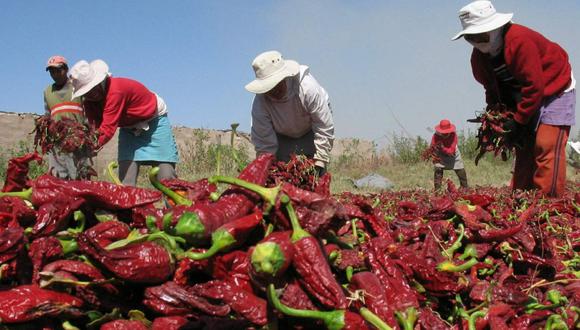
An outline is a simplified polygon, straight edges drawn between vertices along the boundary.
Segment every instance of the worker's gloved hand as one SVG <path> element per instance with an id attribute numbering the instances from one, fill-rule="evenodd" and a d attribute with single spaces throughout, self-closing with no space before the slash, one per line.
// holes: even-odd
<path id="1" fill-rule="evenodd" d="M 318 176 L 319 177 L 323 176 L 326 172 L 326 168 L 321 166 L 315 166 L 315 169 Z"/>

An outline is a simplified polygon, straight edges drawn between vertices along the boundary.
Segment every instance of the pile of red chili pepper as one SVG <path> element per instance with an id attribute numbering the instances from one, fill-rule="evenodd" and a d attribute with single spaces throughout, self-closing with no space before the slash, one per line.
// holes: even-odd
<path id="1" fill-rule="evenodd" d="M 98 146 L 98 136 L 95 130 L 88 124 L 81 123 L 71 118 L 64 117 L 54 121 L 49 114 L 40 117 L 35 120 L 34 143 L 37 148 L 40 147 L 44 154 L 53 151 L 65 153 L 69 153 L 84 152 L 90 155 Z"/>
<path id="2" fill-rule="evenodd" d="M 363 195 L 344 193 L 334 196 L 299 187 L 285 180 L 273 185 L 273 155 L 262 155 L 247 166 L 237 178 L 216 176 L 194 183 L 164 182 L 182 191 L 178 194 L 156 179 L 156 169 L 150 173 L 151 182 L 159 191 L 95 181 L 63 181 L 47 175 L 28 181 L 20 190 L 0 194 L 0 323 L 39 329 L 379 329 L 573 329 L 580 327 L 580 185 L 573 185 L 561 199 L 546 199 L 533 192 L 513 192 L 503 188 L 452 189 L 443 196 L 420 190 Z M 211 197 L 219 184 L 230 184 L 217 199 Z M 160 202 L 163 194 L 174 202 L 171 208 Z"/>
<path id="3" fill-rule="evenodd" d="M 478 143 L 477 148 L 479 152 L 475 159 L 475 164 L 477 165 L 482 156 L 487 152 L 492 152 L 496 156 L 501 155 L 502 160 L 506 161 L 508 158 L 511 151 L 515 146 L 511 143 L 506 142 L 505 136 L 507 132 L 502 127 L 505 122 L 513 117 L 513 111 L 503 104 L 497 103 L 496 105 L 490 106 L 484 111 L 477 115 L 475 119 L 468 120 L 468 122 L 480 123 L 477 134 Z"/>

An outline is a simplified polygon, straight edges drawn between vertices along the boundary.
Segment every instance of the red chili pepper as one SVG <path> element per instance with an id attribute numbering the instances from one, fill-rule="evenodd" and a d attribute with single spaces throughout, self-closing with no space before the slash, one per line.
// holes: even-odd
<path id="1" fill-rule="evenodd" d="M 106 283 L 106 279 L 97 268 L 84 262 L 73 260 L 57 260 L 44 266 L 41 273 L 42 277 L 41 284 L 40 282 L 41 287 L 46 287 L 54 283 L 60 283 L 60 278 L 58 277 L 67 273 L 84 282 L 91 282 L 90 285 L 97 285 L 108 291 L 110 293 L 117 294 L 118 290 L 113 285 Z M 90 283 L 82 284 L 83 285 L 87 285 Z"/>
<path id="2" fill-rule="evenodd" d="M 263 215 L 261 211 L 258 211 L 254 213 L 234 220 L 223 225 L 212 233 L 212 246 L 206 251 L 201 253 L 197 252 L 187 251 L 182 256 L 196 260 L 207 259 L 219 252 L 242 244 L 256 227 L 263 221 Z"/>
<path id="3" fill-rule="evenodd" d="M 101 325 L 100 330 L 148 330 L 149 328 L 142 323 L 143 322 L 132 320 L 115 320 L 103 324 Z"/>
<path id="4" fill-rule="evenodd" d="M 183 192 L 183 197 L 195 203 L 196 202 L 204 201 L 209 199 L 211 193 L 216 192 L 217 188 L 215 184 L 210 184 L 206 178 L 193 182 L 191 182 L 179 179 L 166 179 L 160 180 L 160 183 L 172 190 L 179 192 Z"/>
<path id="5" fill-rule="evenodd" d="M 37 215 L 37 219 L 32 228 L 32 236 L 34 237 L 49 236 L 67 228 L 70 220 L 74 211 L 78 210 L 85 202 L 85 200 L 81 198 L 70 197 L 66 195 L 61 195 L 60 197 L 52 202 L 43 204 L 38 208 Z"/>
<path id="6" fill-rule="evenodd" d="M 28 250 L 28 254 L 31 260 L 33 269 L 32 278 L 32 283 L 38 283 L 39 279 L 40 279 L 39 274 L 40 271 L 45 264 L 63 257 L 63 250 L 60 241 L 55 237 L 42 237 L 32 241 L 30 245 Z"/>
<path id="7" fill-rule="evenodd" d="M 23 156 L 10 159 L 6 171 L 6 176 L 2 192 L 10 192 L 21 191 L 25 189 L 29 188 L 28 182 L 29 180 L 28 175 L 30 163 L 33 161 L 40 163 L 42 162 L 42 157 L 38 153 L 34 152 L 35 153 L 30 153 Z"/>
<path id="8" fill-rule="evenodd" d="M 392 305 L 398 310 L 403 310 L 409 307 L 419 307 L 417 293 L 412 290 L 407 281 L 403 272 L 390 256 L 391 254 L 389 251 L 390 247 L 388 243 L 379 238 L 373 238 L 369 243 L 367 254 L 367 258 L 370 269 L 379 279 L 383 285 L 389 302 Z"/>
<path id="9" fill-rule="evenodd" d="M 358 302 L 358 308 L 363 307 L 359 305 L 365 306 L 378 317 L 392 327 L 398 326 L 394 314 L 383 286 L 381 282 L 377 276 L 370 272 L 358 272 L 353 275 L 350 281 L 349 287 L 349 291 L 354 292 L 360 290 L 364 296 L 364 299 L 362 303 Z"/>
<path id="10" fill-rule="evenodd" d="M 102 246 L 104 239 L 98 236 L 102 228 L 98 227 L 99 225 L 104 226 L 110 222 L 104 222 L 80 234 L 77 239 L 79 250 L 96 260 L 108 270 L 115 274 L 119 278 L 132 282 L 143 283 L 161 283 L 170 277 L 173 273 L 174 264 L 170 254 L 164 247 L 152 242 L 135 243 L 111 250 L 107 250 Z"/>
<path id="11" fill-rule="evenodd" d="M 70 316 L 81 316 L 80 308 L 84 305 L 82 300 L 68 294 L 49 290 L 42 289 L 35 285 L 24 285 L 11 288 L 8 290 L 0 291 L 0 320 L 6 324 L 26 322 L 46 317 L 57 316 L 62 314 Z"/>
<path id="12" fill-rule="evenodd" d="M 188 319 L 184 317 L 178 316 L 168 316 L 166 317 L 158 317 L 154 319 L 151 326 L 151 330 L 179 330 L 183 326 L 188 323 Z"/>
<path id="13" fill-rule="evenodd" d="M 265 300 L 256 296 L 250 291 L 238 286 L 232 281 L 213 280 L 202 284 L 196 285 L 196 289 L 199 289 L 202 293 L 204 297 L 224 301 L 234 311 L 246 319 L 254 324 L 262 326 L 266 325 L 268 323 L 267 312 L 267 304 Z"/>
<path id="14" fill-rule="evenodd" d="M 10 197 L 6 196 L 0 198 L 0 209 L 7 213 L 11 214 L 18 222 L 22 227 L 26 227 L 30 226 L 35 222 L 36 218 L 36 213 L 35 209 L 27 205 L 25 201 L 19 198 L 15 197 Z"/>
<path id="15" fill-rule="evenodd" d="M 275 286 L 271 283 L 268 287 L 268 297 L 269 301 L 276 309 L 284 314 L 292 317 L 316 319 L 323 321 L 327 329 L 332 330 L 360 330 L 369 329 L 369 328 L 365 320 L 358 314 L 345 310 L 322 311 L 302 310 L 289 307 L 281 303 L 276 293 Z"/>
<path id="16" fill-rule="evenodd" d="M 283 231 L 281 232 L 275 232 L 267 236 L 254 247 L 249 250 L 251 263 L 250 272 L 251 276 L 258 279 L 266 279 L 268 282 L 284 274 L 292 262 L 294 255 L 294 248 L 290 239 L 292 231 Z"/>
<path id="17" fill-rule="evenodd" d="M 280 199 L 286 206 L 289 218 L 292 224 L 293 232 L 291 239 L 294 246 L 295 255 L 293 261 L 293 265 L 300 277 L 302 283 L 307 291 L 326 307 L 338 309 L 344 309 L 347 305 L 346 297 L 340 285 L 335 279 L 325 255 L 318 240 L 301 228 L 289 198 L 284 196 Z"/>
<path id="18" fill-rule="evenodd" d="M 32 187 L 26 190 L 19 192 L 0 193 L 0 196 L 13 196 L 22 198 L 31 201 L 33 205 L 38 206 L 53 202 L 63 195 L 84 199 L 87 203 L 97 208 L 109 210 L 122 210 L 157 202 L 161 199 L 161 195 L 158 191 L 128 186 L 122 186 L 107 182 L 101 181 L 90 181 L 64 180 L 45 174 L 31 182 Z"/>
<path id="19" fill-rule="evenodd" d="M 209 241 L 211 234 L 221 226 L 231 221 L 239 218 L 248 214 L 255 208 L 258 199 L 251 191 L 237 187 L 231 187 L 224 192 L 217 202 L 208 204 L 204 203 L 200 203 L 190 206 L 184 205 L 176 207 L 172 209 L 172 215 L 175 223 L 175 233 L 195 245 L 205 244 Z M 240 179 L 251 181 L 254 185 L 263 185 L 267 176 L 267 171 L 272 161 L 274 156 L 270 154 L 263 154 L 245 168 L 239 176 Z M 173 192 L 162 185 L 157 181 L 156 176 L 150 176 L 153 185 L 167 195 L 171 195 Z"/>
<path id="20" fill-rule="evenodd" d="M 174 316 L 177 315 L 188 315 L 195 312 L 201 312 L 207 315 L 218 316 L 225 316 L 229 314 L 231 309 L 228 305 L 223 305 L 215 304 L 209 300 L 203 297 L 201 290 L 196 290 L 195 287 L 188 288 L 182 287 L 173 282 L 169 281 L 159 286 L 146 288 L 144 294 L 143 304 L 153 311 L 162 315 Z"/>

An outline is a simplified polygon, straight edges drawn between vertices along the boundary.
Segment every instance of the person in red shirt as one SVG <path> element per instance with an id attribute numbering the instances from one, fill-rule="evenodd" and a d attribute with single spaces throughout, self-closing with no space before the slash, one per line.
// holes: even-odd
<path id="1" fill-rule="evenodd" d="M 140 165 L 158 166 L 160 170 L 158 175 L 159 179 L 176 178 L 175 165 L 179 159 L 175 141 L 167 115 L 167 107 L 162 98 L 148 89 L 138 81 L 126 78 L 111 77 L 108 66 L 103 60 L 95 60 L 90 63 L 83 60 L 76 63 L 70 70 L 70 76 L 74 89 L 73 97 L 83 97 L 83 107 L 88 121 L 96 126 L 99 134 L 98 143 L 100 148 L 107 143 L 120 127 L 118 149 L 119 176 L 124 185 L 136 186 Z"/>
<path id="2" fill-rule="evenodd" d="M 459 149 L 457 146 L 458 142 L 455 125 L 453 125 L 448 119 L 442 119 L 439 124 L 435 126 L 435 133 L 432 137 L 430 148 L 435 152 L 434 167 L 434 187 L 436 191 L 440 190 L 444 173 L 444 170 L 454 170 L 459 179 L 461 187 L 466 188 L 468 187 L 467 173 L 466 173 Z"/>
<path id="3" fill-rule="evenodd" d="M 575 82 L 567 53 L 558 45 L 532 29 L 511 22 L 513 14 L 497 13 L 490 1 L 475 1 L 459 10 L 459 17 L 464 29 L 451 39 L 455 40 L 462 37 L 473 46 L 471 64 L 474 77 L 485 89 L 487 107 L 500 103 L 507 105 L 514 113 L 514 117 L 503 125 L 506 141 L 515 142 L 523 147 L 517 149 L 512 184 L 513 189 L 538 189 L 549 196 L 559 196 L 565 190 L 566 172 L 565 147 L 571 126 L 575 124 Z"/>

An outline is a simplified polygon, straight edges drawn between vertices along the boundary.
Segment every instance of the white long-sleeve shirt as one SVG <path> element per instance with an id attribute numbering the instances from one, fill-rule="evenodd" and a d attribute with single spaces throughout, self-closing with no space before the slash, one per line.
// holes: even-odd
<path id="1" fill-rule="evenodd" d="M 314 134 L 315 153 L 314 158 L 318 165 L 324 166 L 329 160 L 329 156 L 334 140 L 334 127 L 329 97 L 324 89 L 309 72 L 309 67 L 301 65 L 299 74 L 294 77 L 287 78 L 288 87 L 286 96 L 280 100 L 274 100 L 265 94 L 256 94 L 252 108 L 252 124 L 251 137 L 257 154 L 264 153 L 276 153 L 278 148 L 277 133 L 293 138 L 298 138 L 312 130 Z"/>

